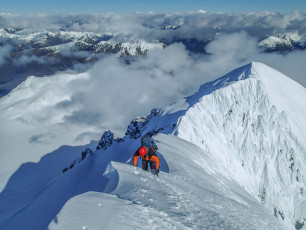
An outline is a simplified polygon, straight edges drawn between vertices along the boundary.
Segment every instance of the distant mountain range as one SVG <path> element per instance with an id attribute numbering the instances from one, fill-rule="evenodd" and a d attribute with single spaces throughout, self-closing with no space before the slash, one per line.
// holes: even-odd
<path id="1" fill-rule="evenodd" d="M 152 47 L 163 47 L 163 43 L 149 43 L 145 41 L 138 40 L 125 42 L 121 41 L 117 41 L 116 37 L 112 34 L 102 34 L 75 32 L 69 32 L 61 31 L 57 33 L 45 31 L 27 33 L 26 31 L 13 29 L 0 29 L 0 45 L 4 47 L 7 46 L 10 52 L 6 59 L 6 63 L 0 69 L 0 97 L 6 94 L 29 76 L 34 75 L 39 77 L 52 74 L 56 72 L 70 69 L 77 64 L 89 64 L 93 63 L 99 59 L 101 54 L 114 54 L 119 57 L 130 56 L 145 55 Z"/>
<path id="2" fill-rule="evenodd" d="M 102 34 L 90 32 L 59 31 L 55 32 L 47 31 L 36 31 L 24 29 L 2 28 L 0 31 L 0 47 L 6 47 L 7 56 L 3 57 L 4 63 L 0 69 L 0 97 L 7 94 L 29 76 L 32 75 L 40 77 L 75 68 L 76 64 L 86 64 L 91 65 L 101 58 L 101 55 L 112 54 L 118 57 L 125 57 L 128 62 L 130 57 L 135 57 L 140 55 L 144 55 L 151 49 L 155 47 L 163 48 L 174 43 L 183 43 L 189 52 L 206 54 L 205 46 L 214 38 L 207 38 L 203 40 L 186 36 L 186 38 L 164 38 L 157 40 L 155 39 L 150 41 L 142 39 L 123 38 L 123 36 L 110 33 L 106 33 Z M 265 52 L 289 52 L 295 49 L 305 49 L 306 45 L 306 36 L 295 33 L 287 33 L 273 35 L 258 39 L 258 46 L 262 48 Z M 160 28 L 161 32 L 165 30 L 174 32 L 180 30 L 180 26 L 174 25 L 164 25 Z M 219 28 L 214 28 L 214 35 L 223 30 Z M 81 68 L 87 68 L 85 65 Z"/>
<path id="3" fill-rule="evenodd" d="M 305 49 L 306 45 L 306 36 L 301 36 L 296 33 L 288 33 L 286 34 L 279 34 L 272 36 L 270 36 L 262 40 L 258 43 L 258 46 L 264 49 L 268 52 L 279 51 L 289 51 L 295 49 Z"/>

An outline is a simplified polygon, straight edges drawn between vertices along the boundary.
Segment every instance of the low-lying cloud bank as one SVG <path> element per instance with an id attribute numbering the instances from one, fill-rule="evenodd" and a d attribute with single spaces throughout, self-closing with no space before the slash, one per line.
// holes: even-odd
<path id="1" fill-rule="evenodd" d="M 58 30 L 116 34 L 115 39 L 122 41 L 143 39 L 149 42 L 163 42 L 171 44 L 165 48 L 155 48 L 151 50 L 144 56 L 132 58 L 129 64 L 113 55 L 105 55 L 89 70 L 79 63 L 76 67 L 78 72 L 87 70 L 88 74 L 88 79 L 78 79 L 68 86 L 71 97 L 50 108 L 50 114 L 65 110 L 70 111 L 62 118 L 66 125 L 86 125 L 102 131 L 106 129 L 114 130 L 117 135 L 122 136 L 130 120 L 136 117 L 148 114 L 153 107 L 165 106 L 175 100 L 192 94 L 203 84 L 225 74 L 229 71 L 252 61 L 262 62 L 282 72 L 306 87 L 305 65 L 306 61 L 305 50 L 296 50 L 285 53 L 265 53 L 258 46 L 258 41 L 271 34 L 293 32 L 305 37 L 306 13 L 294 12 L 285 15 L 269 12 L 229 14 L 199 12 L 195 13 L 178 13 L 160 14 L 156 13 L 120 15 L 116 14 L 90 15 L 64 15 L 50 16 L 42 15 L 22 16 L 6 14 L 0 14 L 0 26 L 31 31 L 60 31 Z M 179 39 L 187 39 L 210 40 L 204 49 L 208 54 L 196 54 L 191 52 L 181 43 Z M 11 47 L 4 45 L 0 61 L 3 64 Z M 18 62 L 25 63 L 32 61 L 39 63 L 45 59 L 38 60 L 28 57 L 14 60 Z M 42 139 L 41 136 L 35 136 L 32 141 L 36 142 Z"/>
<path id="2" fill-rule="evenodd" d="M 245 32 L 226 35 L 220 35 L 208 45 L 207 49 L 211 55 L 192 54 L 186 50 L 183 44 L 179 43 L 170 46 L 164 49 L 157 48 L 152 50 L 144 57 L 137 58 L 129 64 L 113 56 L 107 56 L 98 62 L 88 73 L 88 79 L 77 79 L 70 85 L 68 90 L 73 93 L 71 98 L 56 105 L 58 110 L 69 109 L 72 113 L 63 117 L 66 123 L 77 125 L 85 124 L 97 127 L 102 130 L 113 129 L 118 135 L 122 135 L 130 121 L 137 116 L 147 115 L 153 107 L 165 106 L 175 100 L 189 95 L 195 92 L 202 84 L 222 76 L 231 70 L 252 61 L 262 62 L 286 74 L 306 87 L 306 81 L 303 69 L 303 63 L 306 63 L 305 51 L 295 51 L 285 55 L 279 54 L 263 53 L 257 46 L 256 38 L 251 37 Z"/>
<path id="3" fill-rule="evenodd" d="M 4 46 L 0 46 L 0 68 L 5 64 L 6 60 L 6 58 L 8 58 L 10 54 L 12 47 L 11 45 L 2 45 Z"/>

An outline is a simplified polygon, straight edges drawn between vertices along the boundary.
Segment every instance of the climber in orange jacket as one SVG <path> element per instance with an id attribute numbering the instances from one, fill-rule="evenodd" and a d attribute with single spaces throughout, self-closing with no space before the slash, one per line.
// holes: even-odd
<path id="1" fill-rule="evenodd" d="M 137 164 L 138 157 L 141 156 L 142 158 L 142 169 L 146 171 L 148 171 L 148 163 L 150 163 L 150 168 L 152 173 L 158 175 L 159 171 L 160 162 L 158 157 L 155 152 L 154 148 L 146 146 L 142 146 L 138 148 L 133 157 L 133 165 L 136 166 Z"/>

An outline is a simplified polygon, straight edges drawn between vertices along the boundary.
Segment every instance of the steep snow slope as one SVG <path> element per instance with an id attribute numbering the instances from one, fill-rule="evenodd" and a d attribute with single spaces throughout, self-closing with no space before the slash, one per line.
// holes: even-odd
<path id="1" fill-rule="evenodd" d="M 149 173 L 125 164 L 112 162 L 106 168 L 104 175 L 110 179 L 104 192 L 111 192 L 114 196 L 92 193 L 87 193 L 74 198 L 68 202 L 50 225 L 48 229 L 101 229 L 102 225 L 106 229 L 199 229 L 203 228 L 212 229 L 284 229 L 284 227 L 253 198 L 241 188 L 218 172 L 218 166 L 210 154 L 192 144 L 173 136 L 168 136 L 159 134 L 156 138 L 160 150 L 169 166 L 169 173 L 161 172 L 160 177 L 156 177 Z"/>
<path id="2" fill-rule="evenodd" d="M 306 108 L 305 102 L 306 96 L 306 89 L 299 84 L 278 71 L 263 64 L 254 62 L 253 61 L 250 77 L 258 80 L 262 82 L 264 86 L 266 94 L 271 102 L 271 104 L 276 106 L 277 110 L 280 112 L 284 111 L 288 117 L 293 133 L 295 133 L 302 143 L 306 144 L 306 136 L 305 132 L 306 128 L 306 118 L 305 120 Z"/>
<path id="3" fill-rule="evenodd" d="M 305 188 L 306 162 L 305 155 L 306 151 L 303 131 L 306 127 L 304 117 L 306 106 L 302 103 L 306 98 L 305 89 L 276 71 L 259 63 L 253 63 L 247 71 L 248 78 L 226 87 L 200 99 L 198 103 L 191 107 L 180 120 L 175 132 L 178 136 L 199 146 L 217 157 L 219 162 L 227 169 L 223 174 L 232 178 L 249 192 L 253 197 L 257 197 L 274 215 L 293 225 L 306 218 L 306 203 Z"/>
<path id="4" fill-rule="evenodd" d="M 61 109 L 58 105 L 62 102 L 71 100 L 71 93 L 68 86 L 75 80 L 80 79 L 85 79 L 89 76 L 85 73 L 75 75 L 65 74 L 50 78 L 42 78 L 30 77 L 11 92 L 11 94 L 0 99 L 0 108 L 1 112 L 0 117 L 1 122 L 0 143 L 0 160 L 1 164 L 0 171 L 0 191 L 3 189 L 8 179 L 18 168 L 22 163 L 31 161 L 36 162 L 45 154 L 54 150 L 63 145 L 80 145 L 89 143 L 92 138 L 82 134 L 97 132 L 94 127 L 86 126 L 77 126 L 64 124 L 64 116 L 71 114 L 71 108 Z M 77 137 L 84 137 L 83 139 Z"/>
<path id="5" fill-rule="evenodd" d="M 292 226 L 300 226 L 306 218 L 306 197 L 305 193 L 306 157 L 305 121 L 304 117 L 306 113 L 306 89 L 279 72 L 263 64 L 254 62 L 239 68 L 212 82 L 202 85 L 198 92 L 187 98 L 180 100 L 165 108 L 158 111 L 158 116 L 151 117 L 148 122 L 143 122 L 141 129 L 143 133 L 155 133 L 159 132 L 172 133 L 195 144 L 216 156 L 221 165 L 226 169 L 223 173 L 236 181 L 271 211 L 276 216 Z"/>
<path id="6" fill-rule="evenodd" d="M 101 225 L 107 229 L 134 229 L 140 227 L 144 229 L 197 229 L 205 227 L 215 229 L 286 229 L 281 223 L 264 209 L 260 204 L 233 181 L 229 180 L 220 173 L 223 166 L 216 161 L 215 157 L 193 144 L 173 136 L 160 134 L 155 138 L 160 149 L 161 171 L 159 178 L 125 163 L 131 164 L 132 154 L 139 145 L 139 139 L 131 139 L 127 138 L 122 142 L 114 143 L 105 150 L 99 150 L 86 156 L 84 160 L 63 174 L 58 166 L 62 165 L 62 155 L 52 153 L 43 161 L 37 164 L 31 164 L 16 173 L 4 191 L 0 195 L 0 229 L 45 229 L 50 222 L 49 229 L 101 229 Z M 116 196 L 85 193 L 89 191 L 110 193 Z M 50 164 L 51 160 L 60 162 L 60 164 Z M 33 174 L 35 179 L 25 180 L 23 178 L 33 178 Z M 84 194 L 74 198 L 77 194 Z M 48 166 L 47 172 L 43 170 Z M 58 213 L 64 205 L 62 211 Z"/>
<path id="7" fill-rule="evenodd" d="M 104 154 L 89 154 L 83 161 L 73 168 L 71 168 L 68 172 L 62 173 L 63 168 L 72 164 L 70 164 L 75 158 L 71 154 L 65 155 L 66 152 L 74 152 L 79 151 L 73 147 L 67 148 L 66 151 L 53 152 L 45 156 L 42 160 L 37 163 L 28 163 L 19 168 L 10 179 L 4 190 L 0 195 L 0 229 L 27 229 L 38 230 L 45 229 L 54 218 L 64 205 L 71 197 L 90 191 L 95 191 L 102 192 L 105 188 L 108 182 L 108 178 L 104 177 L 103 174 L 107 165 L 110 160 L 125 162 L 130 158 L 130 155 L 122 154 L 124 149 L 129 154 L 136 145 L 128 141 L 123 145 L 114 146 L 107 151 L 101 152 Z"/>

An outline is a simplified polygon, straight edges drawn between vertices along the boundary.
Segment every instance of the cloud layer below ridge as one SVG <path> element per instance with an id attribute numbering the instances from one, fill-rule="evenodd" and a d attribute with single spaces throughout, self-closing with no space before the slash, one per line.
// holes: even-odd
<path id="1" fill-rule="evenodd" d="M 102 130 L 111 129 L 122 135 L 130 121 L 137 116 L 146 116 L 152 108 L 168 105 L 173 101 L 190 95 L 197 91 L 200 85 L 222 76 L 233 69 L 253 61 L 262 62 L 282 72 L 306 86 L 306 82 L 302 66 L 306 61 L 305 51 L 296 51 L 285 55 L 279 54 L 263 53 L 257 46 L 256 38 L 252 37 L 245 32 L 241 32 L 219 36 L 206 47 L 210 55 L 193 54 L 186 50 L 183 44 L 179 43 L 168 46 L 164 49 L 158 48 L 153 49 L 144 57 L 139 57 L 127 64 L 121 59 L 109 55 L 97 62 L 87 73 L 89 78 L 76 80 L 68 86 L 72 96 L 68 101 L 64 101 L 56 105 L 56 109 L 71 109 L 72 112 L 64 117 L 65 123 L 76 124 L 83 124 L 98 127 Z"/>
<path id="2" fill-rule="evenodd" d="M 1 129 L 1 147 L 19 158 L 21 145 L 24 153 L 24 161 L 39 160 L 42 155 L 66 144 L 71 145 L 85 144 L 94 139 L 99 139 L 103 131 L 110 129 L 117 136 L 123 136 L 130 121 L 138 116 L 147 116 L 152 108 L 165 106 L 176 100 L 194 94 L 202 84 L 215 79 L 238 67 L 254 61 L 262 62 L 278 70 L 306 87 L 305 65 L 306 61 L 305 49 L 295 49 L 284 52 L 265 53 L 257 44 L 261 39 L 274 34 L 292 33 L 305 38 L 306 13 L 296 12 L 284 15 L 271 12 L 236 14 L 199 13 L 141 14 L 120 15 L 116 14 L 90 15 L 62 15 L 52 16 L 40 15 L 24 16 L 0 14 L 0 25 L 4 28 L 15 28 L 7 35 L 13 37 L 18 33 L 27 35 L 34 31 L 52 31 L 56 33 L 60 31 L 86 32 L 114 34 L 110 42 L 127 42 L 143 40 L 149 43 L 165 43 L 166 48 L 156 46 L 144 55 L 120 58 L 112 54 L 99 54 L 96 62 L 82 63 L 69 62 L 69 69 L 59 73 L 57 56 L 39 56 L 16 52 L 11 60 L 11 66 L 19 71 L 28 68 L 27 63 L 34 63 L 31 67 L 44 69 L 51 65 L 57 73 L 43 78 L 28 79 L 20 86 L 26 93 L 22 95 L 1 98 L 1 100 L 14 100 L 8 109 L 6 103 L 0 104 L 4 112 L 0 115 L 4 125 Z M 7 65 L 12 51 L 18 44 L 0 37 L 0 68 Z M 183 41 L 195 39 L 205 44 L 205 52 L 192 52 Z M 83 51 L 74 53 L 64 49 L 61 54 L 70 61 L 84 55 L 84 59 L 93 54 Z M 0 153 L 3 162 L 7 162 L 5 153 Z M 34 84 L 27 88 L 27 80 Z M 1 84 L 6 84 L 2 74 Z M 62 80 L 67 82 L 59 84 Z"/>

